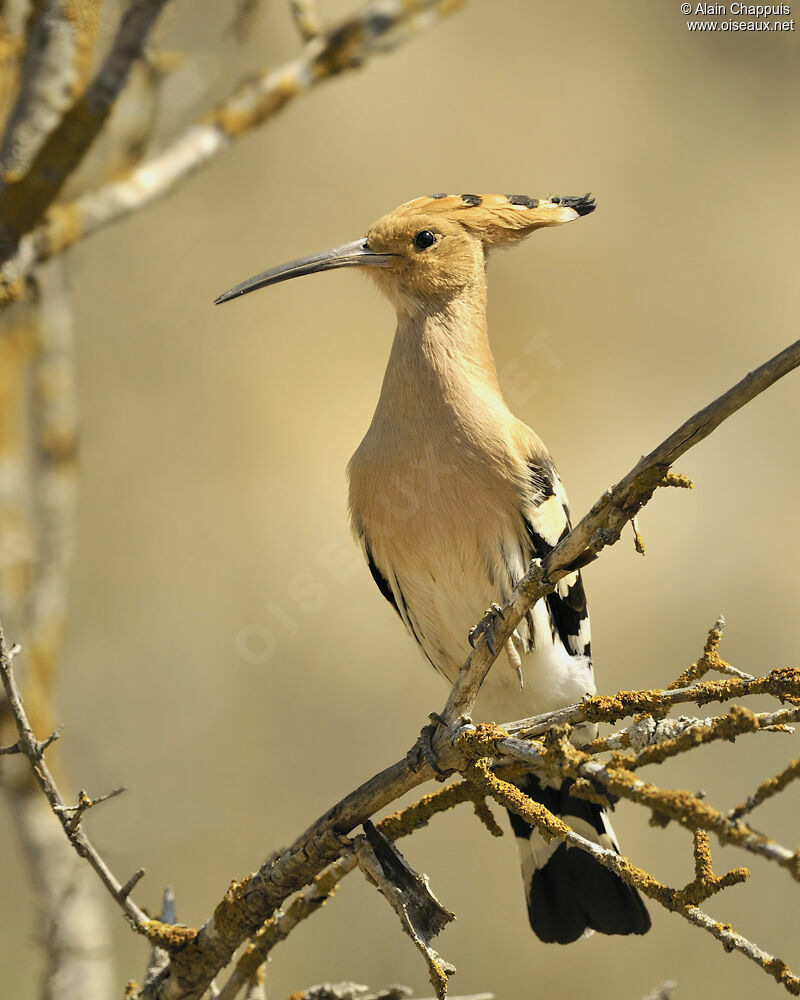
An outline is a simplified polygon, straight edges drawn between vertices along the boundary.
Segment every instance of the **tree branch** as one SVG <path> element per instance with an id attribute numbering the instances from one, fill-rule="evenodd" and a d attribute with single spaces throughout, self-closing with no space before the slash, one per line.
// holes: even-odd
<path id="1" fill-rule="evenodd" d="M 403 42 L 411 32 L 424 30 L 463 6 L 465 0 L 370 0 L 361 10 L 307 44 L 301 55 L 278 69 L 266 71 L 239 85 L 224 102 L 178 136 L 170 145 L 145 160 L 124 179 L 106 185 L 65 204 L 53 206 L 39 226 L 31 232 L 19 222 L 14 229 L 26 232 L 12 256 L 0 268 L 0 307 L 24 297 L 26 279 L 36 265 L 60 253 L 87 236 L 168 194 L 175 186 L 231 146 L 233 142 L 270 119 L 295 98 L 334 77 L 362 66 L 366 60 Z M 29 207 L 25 215 L 34 214 Z"/>
<path id="2" fill-rule="evenodd" d="M 126 82 L 133 63 L 139 58 L 150 31 L 168 0 L 130 0 L 112 45 L 97 74 L 83 96 L 76 101 L 43 143 L 23 177 L 0 187 L 0 263 L 4 263 L 15 255 L 21 238 L 37 225 L 104 126 L 118 97 Z"/>
<path id="3" fill-rule="evenodd" d="M 634 468 L 600 498 L 580 521 L 542 561 L 535 560 L 513 593 L 496 628 L 496 649 L 501 651 L 521 620 L 537 601 L 554 590 L 558 580 L 594 560 L 603 548 L 616 542 L 625 526 L 651 498 L 659 486 L 686 485 L 682 480 L 670 480 L 669 467 L 681 456 L 706 437 L 727 418 L 800 364 L 800 339 L 749 374 L 730 389 L 687 420 L 672 434 L 636 464 Z M 483 680 L 495 658 L 484 641 L 470 656 L 461 669 L 442 714 L 443 720 L 447 725 L 470 713 Z M 436 748 L 443 742 L 440 735 Z"/>
<path id="4" fill-rule="evenodd" d="M 745 876 L 736 872 L 718 879 L 707 866 L 685 890 L 671 890 L 623 858 L 586 840 L 489 770 L 486 758 L 504 755 L 547 769 L 552 775 L 576 778 L 576 790 L 590 798 L 608 789 L 696 831 L 710 830 L 719 838 L 777 861 L 799 879 L 799 857 L 686 792 L 663 791 L 636 778 L 621 758 L 605 764 L 572 746 L 560 725 L 581 718 L 611 720 L 647 712 L 661 718 L 671 704 L 689 700 L 698 705 L 759 692 L 790 699 L 800 698 L 800 670 L 774 670 L 765 678 L 730 677 L 723 681 L 703 681 L 683 690 L 622 692 L 611 698 L 597 697 L 541 719 L 515 724 L 515 733 L 553 730 L 547 740 L 533 745 L 494 727 L 465 726 L 461 720 L 493 659 L 483 643 L 466 662 L 447 703 L 456 721 L 441 729 L 440 740 L 443 766 L 460 769 L 467 777 L 501 801 L 544 829 L 593 855 L 633 884 L 647 883 L 649 894 L 674 910 L 687 906 L 712 886 L 731 885 Z M 169 963 L 140 993 L 141 1000 L 198 1000 L 243 942 L 257 934 L 264 923 L 289 898 L 351 847 L 346 835 L 402 794 L 435 776 L 416 745 L 408 756 L 380 772 L 326 812 L 285 851 L 268 859 L 258 871 L 233 884 L 200 930 L 144 919 L 96 854 L 89 857 L 108 888 L 141 932 L 172 955 Z M 747 401 L 800 362 L 800 341 L 755 372 L 690 420 L 603 497 L 543 563 L 536 562 L 515 592 L 501 627 L 510 631 L 532 604 L 555 586 L 553 582 L 617 539 L 626 520 L 651 498 L 657 486 L 669 484 L 667 459 L 682 453 Z M 45 770 L 40 748 L 25 722 L 8 659 L 0 642 L 0 664 L 19 729 L 19 743 L 37 773 L 37 780 L 53 806 L 65 807 Z M 757 728 L 740 713 L 728 713 L 744 732 Z M 787 972 L 782 981 L 788 990 L 796 980 Z M 699 745 L 699 741 L 685 741 L 685 750 Z M 498 635 L 498 649 L 508 637 Z"/>
<path id="5" fill-rule="evenodd" d="M 115 877 L 79 825 L 71 828 L 70 808 L 61 795 L 43 758 L 43 744 L 37 740 L 27 719 L 6 647 L 4 635 L 0 627 L 0 677 L 19 735 L 19 747 L 28 760 L 38 784 L 60 822 L 69 841 L 79 856 L 87 860 L 112 896 L 135 927 L 140 928 L 147 922 L 146 916 L 130 899 L 123 886 Z"/>
<path id="6" fill-rule="evenodd" d="M 72 103 L 79 97 L 90 75 L 93 54 L 98 32 L 102 0 L 88 0 L 76 3 L 72 0 L 46 0 L 31 12 L 33 22 L 25 50 L 17 99 L 7 121 L 0 149 L 0 179 L 4 184 L 21 178 L 29 168 L 34 157 Z"/>

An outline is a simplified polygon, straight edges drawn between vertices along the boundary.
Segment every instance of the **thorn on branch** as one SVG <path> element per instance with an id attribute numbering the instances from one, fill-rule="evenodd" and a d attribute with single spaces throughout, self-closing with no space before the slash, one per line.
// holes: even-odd
<path id="1" fill-rule="evenodd" d="M 63 730 L 63 726 L 59 726 L 43 741 L 38 744 L 36 752 L 39 759 L 41 757 L 46 749 L 59 739 Z"/>
<path id="2" fill-rule="evenodd" d="M 146 872 L 145 868 L 140 868 L 135 872 L 121 888 L 119 893 L 120 899 L 126 899 L 131 893 L 140 880 L 145 876 Z"/>
<path id="3" fill-rule="evenodd" d="M 69 834 L 75 834 L 80 824 L 83 816 L 88 810 L 101 803 L 116 797 L 126 791 L 125 787 L 119 787 L 94 799 L 90 798 L 82 788 L 79 792 L 78 803 L 74 806 L 54 806 L 54 811 L 60 814 L 72 813 L 71 818 L 65 823 L 65 828 Z M 39 744 L 40 751 L 46 744 Z M 56 734 L 49 739 L 51 743 Z"/>

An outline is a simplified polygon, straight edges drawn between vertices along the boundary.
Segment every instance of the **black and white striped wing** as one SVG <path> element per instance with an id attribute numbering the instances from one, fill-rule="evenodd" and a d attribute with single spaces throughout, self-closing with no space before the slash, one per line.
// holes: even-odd
<path id="1" fill-rule="evenodd" d="M 552 463 L 540 461 L 530 463 L 531 498 L 522 511 L 532 558 L 544 558 L 571 529 L 570 510 L 564 488 Z M 554 635 L 571 655 L 591 658 L 591 636 L 585 593 L 580 573 L 577 571 L 559 580 L 554 592 L 545 598 Z"/>

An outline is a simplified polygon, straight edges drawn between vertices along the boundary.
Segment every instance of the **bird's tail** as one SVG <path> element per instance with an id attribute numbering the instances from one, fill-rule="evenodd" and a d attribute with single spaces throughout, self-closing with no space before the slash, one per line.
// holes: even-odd
<path id="1" fill-rule="evenodd" d="M 554 838 L 548 845 L 538 832 L 517 815 L 509 813 L 520 853 L 530 923 L 537 936 L 545 942 L 570 943 L 592 930 L 607 934 L 644 934 L 651 928 L 650 918 L 638 892 L 583 851 Z M 604 809 L 599 805 L 571 795 L 572 779 L 565 779 L 558 788 L 544 786 L 535 775 L 528 775 L 514 782 L 525 794 L 559 816 L 580 835 L 619 853 L 616 838 Z"/>

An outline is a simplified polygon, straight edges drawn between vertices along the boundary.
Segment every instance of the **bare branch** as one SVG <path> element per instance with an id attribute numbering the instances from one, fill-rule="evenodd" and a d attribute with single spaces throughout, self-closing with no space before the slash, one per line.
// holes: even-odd
<path id="1" fill-rule="evenodd" d="M 700 719 L 695 717 L 682 716 L 657 720 L 652 715 L 641 715 L 629 726 L 605 737 L 594 740 L 585 748 L 591 753 L 632 748 L 638 751 L 651 746 L 657 746 L 666 751 L 658 762 L 673 754 L 669 749 L 678 737 L 691 732 L 693 736 L 691 741 L 696 745 L 718 739 L 727 739 L 745 732 L 763 731 L 787 733 L 794 731 L 789 723 L 800 721 L 800 708 L 783 709 L 777 712 L 741 715 L 741 708 L 735 707 L 731 713 L 721 717 Z M 652 762 L 636 757 L 640 764 Z M 676 746 L 674 752 L 683 752 Z M 579 712 L 581 706 L 573 706 Z"/>
<path id="2" fill-rule="evenodd" d="M 69 107 L 80 95 L 89 77 L 98 30 L 102 0 L 88 0 L 82 4 L 66 0 L 45 0 L 32 14 L 33 22 L 25 49 L 19 91 L 15 105 L 8 119 L 0 150 L 0 176 L 6 180 L 18 180 L 28 170 L 34 157 Z"/>
<path id="3" fill-rule="evenodd" d="M 144 981 L 144 989 L 148 988 L 158 977 L 166 967 L 169 961 L 169 953 L 155 944 L 151 949 Z M 175 895 L 171 886 L 166 886 L 163 894 L 160 918 L 161 922 L 166 925 L 175 924 L 177 921 Z"/>
<path id="4" fill-rule="evenodd" d="M 368 987 L 355 983 L 345 982 L 343 983 L 324 983 L 292 994 L 290 1000 L 411 1000 L 413 992 L 409 987 L 398 985 L 393 985 L 374 993 L 368 993 Z M 494 995 L 490 993 L 481 993 L 468 996 L 452 997 L 449 1000 L 494 1000 Z"/>
<path id="5" fill-rule="evenodd" d="M 96 805 L 118 796 L 127 790 L 123 787 L 119 787 L 92 800 L 82 788 L 79 793 L 78 802 L 75 806 L 54 807 L 54 812 L 60 815 L 71 813 L 66 826 L 67 832 L 74 833 L 80 824 L 84 813 Z"/>
<path id="6" fill-rule="evenodd" d="M 145 160 L 123 180 L 116 181 L 65 204 L 52 207 L 39 227 L 29 234 L 30 225 L 15 224 L 17 231 L 28 233 L 19 240 L 18 248 L 0 268 L 0 307 L 25 296 L 26 279 L 35 265 L 69 248 L 83 238 L 168 194 L 175 186 L 257 126 L 269 120 L 295 98 L 343 72 L 360 67 L 369 58 L 398 44 L 414 31 L 424 30 L 461 7 L 466 0 L 421 0 L 413 5 L 404 0 L 371 0 L 358 12 L 307 45 L 301 55 L 278 69 L 264 72 L 240 85 L 222 104 L 178 136 L 169 146 Z"/>
<path id="7" fill-rule="evenodd" d="M 63 279 L 63 261 L 56 261 L 39 271 L 37 301 L 5 315 L 0 345 L 20 353 L 18 330 L 28 329 L 33 343 L 20 354 L 25 364 L 4 365 L 4 390 L 0 395 L 4 430 L 4 493 L 1 506 L 3 543 L 24 532 L 25 547 L 3 552 L 0 585 L 5 620 L 25 639 L 26 651 L 20 675 L 25 681 L 26 708 L 31 727 L 39 733 L 53 729 L 50 695 L 66 619 L 66 574 L 72 550 L 72 518 L 77 479 L 75 413 L 71 358 L 72 315 Z M 24 757 L 3 768 L 2 781 L 38 903 L 37 918 L 45 957 L 43 997 L 49 1000 L 80 1000 L 84 997 L 110 995 L 114 978 L 109 923 L 100 883 L 74 853 L 60 820 L 40 792 Z M 58 728 L 37 745 L 39 759 L 60 735 Z M 2 729 L 17 728 L 3 698 Z"/>
<path id="8" fill-rule="evenodd" d="M 65 814 L 69 808 L 63 799 L 42 756 L 42 745 L 36 738 L 27 719 L 6 648 L 4 635 L 0 627 L 0 676 L 19 735 L 19 745 L 29 761 L 38 784 L 60 821 L 69 841 L 79 856 L 85 858 L 94 869 L 109 892 L 135 927 L 140 928 L 148 921 L 145 914 L 129 899 L 122 886 L 111 872 L 107 865 L 80 828 L 70 829 L 70 821 Z"/>
<path id="9" fill-rule="evenodd" d="M 617 696 L 588 698 L 582 705 L 528 723 L 527 732 L 553 730 L 548 742 L 534 745 L 492 727 L 472 727 L 457 721 L 442 732 L 443 765 L 461 770 L 473 783 L 547 832 L 584 850 L 671 909 L 681 909 L 745 877 L 742 869 L 717 878 L 702 856 L 703 843 L 696 839 L 697 878 L 682 890 L 669 889 L 622 857 L 584 839 L 489 770 L 486 758 L 504 756 L 577 779 L 575 787 L 589 798 L 607 790 L 675 820 L 693 831 L 711 831 L 719 838 L 778 862 L 800 879 L 799 857 L 688 793 L 661 790 L 636 778 L 631 769 L 637 757 L 602 763 L 574 747 L 558 726 L 581 718 L 610 721 L 646 711 L 661 717 L 671 705 L 690 700 L 698 705 L 761 692 L 782 699 L 800 699 L 800 670 L 775 670 L 763 678 L 731 677 L 723 681 L 703 681 L 688 688 L 663 691 L 620 692 Z M 172 955 L 169 963 L 139 993 L 145 1000 L 199 1000 L 242 943 L 259 932 L 265 922 L 291 894 L 309 884 L 319 872 L 349 849 L 348 833 L 405 792 L 434 777 L 433 769 L 414 748 L 407 757 L 386 768 L 327 811 L 283 853 L 269 858 L 259 870 L 233 885 L 200 930 L 144 918 L 93 850 L 89 851 L 81 830 L 69 831 L 64 816 L 61 823 L 75 848 L 90 859 L 106 885 L 140 932 Z M 614 496 L 624 496 L 622 504 L 647 503 L 657 486 L 666 482 L 667 466 L 643 463 L 643 484 L 635 485 L 635 470 L 610 491 L 542 564 L 536 564 L 519 587 L 502 627 L 513 628 L 520 615 L 582 556 L 614 542 L 625 519 Z M 745 401 L 800 362 L 799 341 L 685 424 L 703 428 L 684 441 L 684 450 Z M 54 809 L 65 807 L 41 758 L 41 749 L 27 724 L 7 656 L 0 640 L 0 667 L 18 727 L 20 746 L 32 764 L 38 781 Z M 483 643 L 463 667 L 448 705 L 451 710 L 469 705 L 476 672 L 467 684 L 463 679 L 477 663 L 483 677 L 492 660 Z M 726 724 L 755 732 L 754 716 L 739 710 L 728 714 Z M 590 539 L 577 553 L 574 537 Z M 708 724 L 715 733 L 724 729 L 715 719 Z M 651 455 L 661 455 L 675 435 Z M 700 744 L 684 739 L 686 750 Z M 599 531 L 604 544 L 592 541 Z M 685 733 L 668 739 L 682 740 Z"/>
<path id="10" fill-rule="evenodd" d="M 271 859 L 244 882 L 235 884 L 200 931 L 186 931 L 163 979 L 142 996 L 148 1000 L 195 1000 L 244 939 L 253 935 L 265 918 L 344 850 L 341 838 L 399 796 L 433 777 L 433 769 L 413 752 L 369 780 L 326 812 L 279 857 Z M 665 483 L 668 469 L 663 457 L 682 453 L 752 397 L 800 363 L 800 340 L 761 367 L 689 421 L 605 495 L 553 551 L 544 564 L 536 562 L 519 585 L 500 625 L 497 645 L 500 649 L 525 612 L 556 585 L 552 582 L 569 572 L 576 559 L 590 551 L 592 558 L 605 546 L 617 540 L 622 527 L 652 496 L 657 486 Z M 800 672 L 783 670 L 752 682 L 735 678 L 722 682 L 704 682 L 691 689 L 691 699 L 699 704 L 722 697 L 761 692 L 783 697 L 800 695 Z M 772 857 L 791 870 L 797 859 L 777 845 L 772 849 L 751 830 L 736 834 L 730 821 L 698 800 L 691 803 L 692 815 L 681 820 L 692 829 L 708 826 L 715 834 Z M 470 708 L 493 658 L 483 642 L 465 662 L 446 705 L 445 718 L 458 719 Z M 654 701 L 652 693 L 640 692 L 612 699 L 593 699 L 581 706 L 586 717 L 612 719 L 647 710 L 649 703 L 663 711 L 666 696 L 679 701 L 679 692 L 667 692 Z M 634 776 L 620 767 L 614 771 L 586 756 L 573 764 L 583 777 L 611 785 L 614 792 L 646 803 Z M 452 743 L 464 740 L 465 729 L 457 723 L 441 730 L 438 740 L 446 767 L 464 765 L 457 755 L 453 761 Z M 541 753 L 520 740 L 504 740 L 503 752 L 515 751 L 520 758 L 541 765 Z M 161 929 L 150 924 L 148 934 L 157 935 Z M 238 902 L 247 896 L 246 914 Z M 675 818 L 681 813 L 673 796 Z"/>

